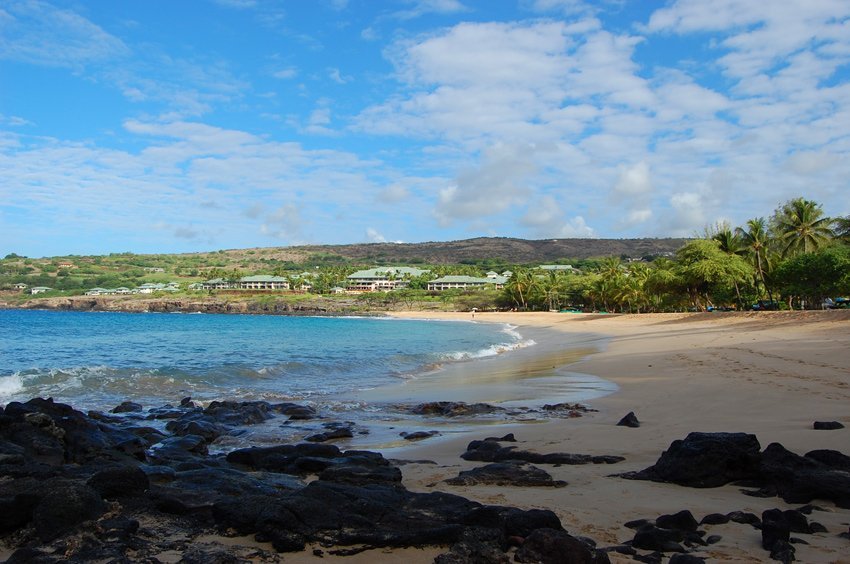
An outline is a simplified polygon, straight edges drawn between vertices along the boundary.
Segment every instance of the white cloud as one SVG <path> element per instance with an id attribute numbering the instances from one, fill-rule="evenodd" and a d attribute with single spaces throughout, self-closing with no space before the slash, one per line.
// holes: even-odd
<path id="1" fill-rule="evenodd" d="M 670 208 L 666 215 L 666 225 L 670 232 L 675 236 L 689 237 L 694 235 L 698 231 L 700 227 L 706 224 L 706 216 L 704 208 L 703 198 L 699 194 L 692 192 L 681 192 L 672 194 L 669 200 Z"/>
<path id="2" fill-rule="evenodd" d="M 18 127 L 30 125 L 34 125 L 33 122 L 21 117 L 17 116 L 7 116 L 3 114 L 0 114 L 0 125 L 5 125 L 13 127 Z"/>
<path id="3" fill-rule="evenodd" d="M 225 7 L 240 9 L 249 9 L 257 7 L 257 0 L 214 0 L 215 3 Z"/>
<path id="4" fill-rule="evenodd" d="M 260 231 L 265 235 L 284 240 L 291 241 L 300 235 L 303 226 L 305 222 L 301 211 L 298 206 L 292 203 L 288 203 L 281 206 L 266 216 L 264 223 L 260 227 Z"/>
<path id="5" fill-rule="evenodd" d="M 72 11 L 60 9 L 40 0 L 25 0 L 6 3 L 0 14 L 0 58 L 39 65 L 77 69 L 90 65 L 123 58 L 130 53 L 129 48 L 118 38 L 108 33 L 94 23 Z"/>
<path id="6" fill-rule="evenodd" d="M 583 216 L 567 217 L 556 199 L 550 195 L 546 195 L 532 202 L 520 220 L 521 224 L 530 227 L 534 236 L 540 238 L 595 238 L 594 230 L 588 226 Z"/>
<path id="7" fill-rule="evenodd" d="M 332 68 L 328 70 L 328 76 L 330 79 L 338 84 L 342 85 L 352 81 L 353 80 L 351 76 L 343 76 L 338 68 Z"/>
<path id="8" fill-rule="evenodd" d="M 624 196 L 629 197 L 642 196 L 648 194 L 652 191 L 652 185 L 649 165 L 645 161 L 641 161 L 630 167 L 621 167 L 620 174 L 614 187 L 615 196 Z"/>
<path id="9" fill-rule="evenodd" d="M 284 80 L 293 78 L 298 75 L 298 70 L 293 67 L 288 67 L 273 72 L 272 75 L 273 77 Z"/>
<path id="10" fill-rule="evenodd" d="M 499 145 L 488 149 L 483 155 L 482 162 L 478 167 L 466 170 L 457 177 L 455 183 L 441 190 L 435 213 L 442 224 L 448 225 L 457 220 L 482 217 L 497 214 L 511 207 L 520 205 L 528 196 L 529 192 L 526 182 L 528 178 L 536 169 L 533 159 L 533 153 L 529 147 Z"/>
<path id="11" fill-rule="evenodd" d="M 427 14 L 454 14 L 468 11 L 469 9 L 458 0 L 406 0 L 408 4 L 413 4 L 410 9 L 399 11 L 394 14 L 396 18 L 404 20 L 417 18 Z"/>
<path id="12" fill-rule="evenodd" d="M 376 230 L 372 228 L 367 228 L 366 233 L 366 237 L 369 242 L 374 243 L 384 243 L 388 240 L 380 233 Z"/>
<path id="13" fill-rule="evenodd" d="M 394 204 L 404 201 L 410 198 L 411 194 L 407 187 L 396 183 L 381 190 L 377 198 L 380 203 Z"/>

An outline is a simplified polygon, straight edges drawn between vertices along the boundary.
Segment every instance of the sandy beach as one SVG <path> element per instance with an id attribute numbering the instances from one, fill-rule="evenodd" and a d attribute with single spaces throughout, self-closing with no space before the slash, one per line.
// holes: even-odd
<path id="1" fill-rule="evenodd" d="M 570 534 L 590 536 L 602 546 L 619 544 L 635 536 L 623 523 L 689 509 L 698 520 L 707 514 L 745 511 L 761 515 L 763 510 L 795 508 L 776 497 L 759 498 L 743 495 L 737 486 L 702 489 L 609 477 L 613 474 L 650 467 L 671 442 L 693 431 L 754 433 L 763 447 L 775 441 L 800 455 L 815 449 L 850 450 L 850 311 L 613 315 L 538 313 L 479 313 L 474 321 L 508 323 L 558 332 L 568 344 L 572 334 L 605 336 L 604 349 L 570 365 L 570 369 L 598 376 L 617 384 L 619 391 L 586 403 L 599 411 L 576 419 L 513 426 L 510 430 L 516 434 L 519 448 L 540 452 L 563 452 L 625 456 L 620 464 L 547 467 L 555 479 L 568 481 L 566 488 L 459 487 L 440 482 L 478 464 L 459 459 L 469 440 L 468 436 L 419 443 L 389 455 L 396 458 L 433 461 L 437 464 L 408 464 L 403 467 L 404 484 L 413 491 L 449 491 L 481 502 L 554 510 Z M 798 562 L 850 562 L 850 540 L 837 536 L 850 528 L 850 510 L 815 501 L 823 511 L 815 511 L 809 519 L 822 523 L 830 532 L 803 536 L 810 544 L 796 544 Z M 709 534 L 723 536 L 719 542 L 693 554 L 718 562 L 770 562 L 758 531 L 747 525 L 731 523 L 706 527 Z M 346 561 L 427 561 L 439 552 L 407 550 L 367 553 Z M 412 312 L 398 315 L 409 317 L 470 320 L 470 313 L 439 314 Z M 633 410 L 642 424 L 638 429 L 615 426 L 620 418 Z M 813 430 L 813 421 L 839 421 L 849 428 L 829 431 Z M 611 554 L 613 562 L 632 562 L 631 558 Z"/>

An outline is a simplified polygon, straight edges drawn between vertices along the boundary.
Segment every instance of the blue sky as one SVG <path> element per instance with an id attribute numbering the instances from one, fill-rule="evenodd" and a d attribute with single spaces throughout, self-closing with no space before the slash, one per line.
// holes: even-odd
<path id="1" fill-rule="evenodd" d="M 721 220 L 738 225 L 752 217 L 769 215 L 782 202 L 801 195 L 822 203 L 828 216 L 850 215 L 850 3 L 845 0 L 679 0 L 670 2 L 549 0 L 147 0 L 140 2 L 78 0 L 0 0 L 0 257 L 12 251 L 29 256 L 123 252 L 181 252 L 261 246 L 392 241 L 414 242 L 497 236 L 532 238 L 690 236 Z"/>

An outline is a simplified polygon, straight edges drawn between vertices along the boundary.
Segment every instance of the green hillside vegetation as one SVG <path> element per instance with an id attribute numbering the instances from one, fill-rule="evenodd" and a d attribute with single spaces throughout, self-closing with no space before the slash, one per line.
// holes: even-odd
<path id="1" fill-rule="evenodd" d="M 770 217 L 753 218 L 741 226 L 714 225 L 693 239 L 575 240 L 530 241 L 505 238 L 484 238 L 441 243 L 320 246 L 226 250 L 205 253 L 145 255 L 119 253 L 106 256 L 67 256 L 33 259 L 11 253 L 0 261 L 0 288 L 7 303 L 21 303 L 33 298 L 80 295 L 93 288 L 126 288 L 130 293 L 144 284 L 175 284 L 179 289 L 154 291 L 154 296 L 182 297 L 213 296 L 219 300 L 251 300 L 261 303 L 283 302 L 316 304 L 317 298 L 350 310 L 424 309 L 488 310 L 493 309 L 643 312 L 843 307 L 850 292 L 850 217 L 826 218 L 821 205 L 801 197 L 780 205 Z M 377 266 L 414 266 L 430 272 L 406 280 L 404 289 L 338 295 L 352 272 Z M 285 278 L 290 291 L 189 290 L 189 285 L 215 279 L 234 281 L 257 273 Z M 428 281 L 448 275 L 483 277 L 489 272 L 512 272 L 504 288 L 493 284 L 481 288 L 428 291 Z M 573 266 L 569 268 L 540 270 L 541 264 Z M 29 293 L 34 287 L 51 288 L 35 297 Z M 590 254 L 602 250 L 615 251 L 607 254 Z M 129 295 L 120 299 L 140 299 Z"/>

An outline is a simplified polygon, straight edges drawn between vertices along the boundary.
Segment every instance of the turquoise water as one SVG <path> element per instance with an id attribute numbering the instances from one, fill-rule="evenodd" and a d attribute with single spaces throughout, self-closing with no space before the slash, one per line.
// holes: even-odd
<path id="1" fill-rule="evenodd" d="M 216 399 L 285 401 L 313 400 L 385 386 L 424 373 L 437 365 L 493 355 L 499 352 L 531 344 L 506 325 L 370 318 L 330 318 L 235 315 L 149 314 L 0 310 L 0 405 L 37 396 L 50 397 L 82 409 L 108 409 L 128 399 L 150 408 L 188 396 L 203 402 Z"/>

